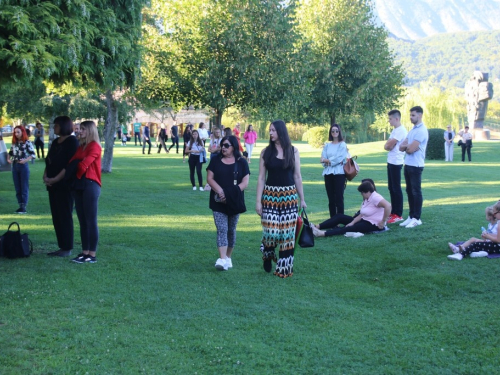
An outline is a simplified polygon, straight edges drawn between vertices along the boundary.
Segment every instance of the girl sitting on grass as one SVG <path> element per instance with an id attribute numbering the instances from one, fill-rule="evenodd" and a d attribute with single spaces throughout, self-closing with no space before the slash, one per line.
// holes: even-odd
<path id="1" fill-rule="evenodd" d="M 485 208 L 486 220 L 489 222 L 487 228 L 488 229 L 482 228 L 482 233 L 488 233 L 493 235 L 497 235 L 497 230 L 498 222 L 493 213 L 494 211 L 494 206 L 489 206 Z M 474 237 L 465 242 L 459 242 L 455 244 L 448 243 L 450 250 L 454 253 L 459 253 L 460 249 L 459 248 L 460 244 L 464 248 L 468 247 L 471 244 L 477 242 L 484 242 L 484 239 L 479 239 Z M 483 257 L 488 255 L 482 252 L 479 254 L 471 254 L 471 257 Z"/>
<path id="2" fill-rule="evenodd" d="M 476 257 L 483 257 L 489 254 L 500 254 L 500 233 L 490 233 L 486 230 L 481 235 L 482 239 L 480 240 L 474 241 L 469 244 L 466 243 L 476 239 L 472 239 L 463 244 L 458 246 L 458 252 L 452 255 L 448 255 L 448 259 L 453 260 L 462 260 L 465 256 Z M 500 212 L 500 202 L 497 202 L 492 208 L 492 214 L 495 221 L 498 220 L 498 215 Z"/>

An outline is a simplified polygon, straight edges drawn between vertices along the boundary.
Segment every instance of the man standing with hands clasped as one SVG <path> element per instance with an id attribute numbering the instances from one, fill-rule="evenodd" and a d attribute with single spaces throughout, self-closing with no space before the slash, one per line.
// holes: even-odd
<path id="1" fill-rule="evenodd" d="M 409 217 L 399 225 L 408 228 L 412 228 L 422 224 L 421 218 L 421 214 L 423 202 L 423 198 L 421 190 L 421 179 L 424 166 L 425 154 L 429 136 L 428 131 L 422 121 L 423 114 L 423 110 L 420 106 L 416 106 L 410 109 L 410 120 L 414 126 L 410 131 L 406 139 L 401 144 L 399 149 L 406 153 L 405 159 L 404 174 L 406 185 L 406 191 L 408 196 L 409 210 Z"/>
<path id="2" fill-rule="evenodd" d="M 390 194 L 392 210 L 387 222 L 389 225 L 404 220 L 402 217 L 403 207 L 403 195 L 401 187 L 401 172 L 403 165 L 405 152 L 400 151 L 400 145 L 406 138 L 408 133 L 405 127 L 401 125 L 401 112 L 398 110 L 391 110 L 388 114 L 388 119 L 389 123 L 393 128 L 389 138 L 383 148 L 388 151 L 387 162 L 388 189 Z"/>

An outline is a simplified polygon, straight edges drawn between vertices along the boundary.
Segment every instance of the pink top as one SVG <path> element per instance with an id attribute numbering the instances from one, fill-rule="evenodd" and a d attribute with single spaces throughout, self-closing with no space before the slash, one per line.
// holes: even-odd
<path id="1" fill-rule="evenodd" d="M 382 221 L 384 214 L 384 207 L 376 207 L 384 198 L 377 192 L 373 192 L 368 200 L 364 200 L 361 206 L 360 213 L 362 215 L 362 219 L 367 221 L 377 226 L 379 222 Z"/>
<path id="2" fill-rule="evenodd" d="M 257 138 L 257 133 L 254 131 L 248 131 L 244 133 L 244 135 L 245 143 L 250 144 L 254 144 Z"/>

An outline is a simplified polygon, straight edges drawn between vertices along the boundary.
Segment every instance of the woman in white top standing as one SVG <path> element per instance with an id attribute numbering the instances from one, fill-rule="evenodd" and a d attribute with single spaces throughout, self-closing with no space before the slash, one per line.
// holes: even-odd
<path id="1" fill-rule="evenodd" d="M 330 218 L 338 214 L 344 214 L 344 191 L 346 179 L 343 167 L 348 153 L 346 144 L 343 139 L 340 127 L 337 123 L 330 127 L 329 142 L 325 144 L 321 157 L 321 162 L 324 168 L 323 173 L 325 182 L 325 186 L 329 202 L 329 206 Z"/>
<path id="2" fill-rule="evenodd" d="M 202 122 L 200 122 L 198 130 L 199 136 L 204 146 L 206 141 L 209 137 L 209 135 L 204 123 Z"/>
<path id="3" fill-rule="evenodd" d="M 445 154 L 445 161 L 453 161 L 453 149 L 454 145 L 453 140 L 455 136 L 455 134 L 452 129 L 450 123 L 448 126 L 447 124 L 447 129 L 444 133 L 444 137 L 445 143 L 444 142 Z"/>
<path id="4" fill-rule="evenodd" d="M 195 169 L 197 174 L 199 186 L 199 191 L 204 191 L 202 173 L 201 171 L 203 162 L 201 160 L 202 155 L 205 151 L 204 145 L 199 135 L 198 130 L 193 130 L 191 134 L 191 138 L 186 147 L 185 153 L 189 155 L 188 163 L 189 163 L 190 174 L 190 178 L 193 188 L 193 190 L 197 190 L 196 187 L 194 175 Z"/>

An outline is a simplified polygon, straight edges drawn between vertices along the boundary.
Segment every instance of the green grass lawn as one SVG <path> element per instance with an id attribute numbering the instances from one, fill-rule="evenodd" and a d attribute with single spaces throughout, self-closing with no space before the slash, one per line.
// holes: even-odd
<path id="1" fill-rule="evenodd" d="M 0 259 L 0 374 L 462 374 L 499 374 L 500 360 L 500 300 L 500 259 L 466 259 L 460 262 L 447 261 L 447 241 L 457 241 L 480 235 L 480 227 L 485 225 L 484 208 L 499 199 L 499 142 L 474 142 L 473 163 L 462 163 L 455 148 L 455 162 L 428 161 L 423 174 L 423 225 L 409 230 L 392 225 L 389 232 L 357 238 L 334 237 L 318 239 L 313 249 L 296 249 L 293 278 L 281 279 L 263 271 L 259 245 L 261 233 L 260 222 L 254 211 L 258 158 L 251 165 L 252 176 L 246 195 L 248 212 L 240 216 L 233 262 L 234 268 L 226 272 L 215 271 L 216 234 L 206 192 L 191 191 L 187 164 L 179 154 L 142 155 L 140 147 L 116 145 L 112 174 L 104 175 L 99 210 L 100 238 L 97 264 L 73 264 L 66 258 L 50 258 L 44 254 L 57 249 L 49 209 L 48 198 L 42 182 L 43 161 L 37 160 L 31 169 L 28 215 L 19 216 L 11 174 L 0 172 L 0 233 L 4 232 L 11 221 L 18 221 L 33 242 L 35 251 L 30 259 Z M 362 168 L 358 177 L 348 185 L 345 195 L 346 213 L 355 213 L 362 199 L 356 188 L 362 178 L 373 178 L 381 194 L 389 199 L 386 183 L 386 155 L 381 142 L 348 146 Z M 321 174 L 320 151 L 298 142 L 309 218 L 316 223 L 328 217 L 327 199 Z M 80 251 L 79 226 L 75 215 L 75 255 Z M 260 143 L 254 152 L 257 156 L 265 143 Z M 405 218 L 408 213 L 405 194 Z"/>

